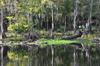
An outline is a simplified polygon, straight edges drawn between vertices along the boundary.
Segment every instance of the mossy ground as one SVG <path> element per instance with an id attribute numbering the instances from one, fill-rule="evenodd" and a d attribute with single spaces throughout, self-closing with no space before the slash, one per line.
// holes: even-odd
<path id="1" fill-rule="evenodd" d="M 91 40 L 83 39 L 70 40 L 66 40 L 56 39 L 43 39 L 45 40 L 40 40 L 40 44 L 51 45 L 67 45 L 75 43 L 87 45 L 92 45 L 93 44 Z"/>

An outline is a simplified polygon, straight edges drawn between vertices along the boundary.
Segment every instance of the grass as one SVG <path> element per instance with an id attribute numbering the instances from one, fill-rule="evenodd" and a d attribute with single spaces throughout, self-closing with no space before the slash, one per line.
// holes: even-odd
<path id="1" fill-rule="evenodd" d="M 91 45 L 90 46 L 95 44 L 89 39 L 77 39 L 78 42 L 84 45 L 89 45 L 87 46 Z"/>
<path id="2" fill-rule="evenodd" d="M 64 45 L 74 43 L 79 43 L 79 41 L 73 40 L 66 40 L 54 39 L 42 39 L 41 41 L 40 39 L 40 44 L 53 45 Z"/>
<path id="3" fill-rule="evenodd" d="M 45 47 L 43 46 L 54 45 L 69 45 L 73 43 L 77 43 L 85 45 L 89 45 L 87 46 L 91 45 L 89 46 L 94 45 L 91 40 L 83 39 L 70 40 L 66 40 L 56 39 L 42 39 L 40 40 L 39 41 L 39 45 Z"/>
<path id="4" fill-rule="evenodd" d="M 74 43 L 78 43 L 86 45 L 93 45 L 92 41 L 91 41 L 95 36 L 95 34 L 91 34 L 87 35 L 83 35 L 80 39 L 70 40 L 62 40 L 58 38 L 59 39 L 44 39 L 46 38 L 42 39 L 41 38 L 37 41 L 38 43 L 33 42 L 29 42 L 29 44 L 36 44 L 40 46 L 43 45 L 43 46 L 46 45 L 44 46 L 51 45 L 68 45 Z M 7 41 L 15 41 L 13 42 L 23 41 L 23 37 L 19 34 L 12 33 L 8 33 L 7 36 L 9 38 L 5 38 L 9 40 Z M 42 32 L 41 31 L 41 33 L 42 33 Z"/>

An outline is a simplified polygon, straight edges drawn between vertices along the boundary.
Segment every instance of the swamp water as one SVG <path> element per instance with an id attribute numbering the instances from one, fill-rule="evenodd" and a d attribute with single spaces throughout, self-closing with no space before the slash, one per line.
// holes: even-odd
<path id="1" fill-rule="evenodd" d="M 0 66 L 100 66 L 100 48 L 99 46 L 91 47 L 87 47 L 83 48 L 78 46 L 69 46 L 64 45 L 60 46 L 49 46 L 42 48 L 37 47 L 39 46 L 32 46 L 24 47 L 26 46 L 22 47 L 21 46 L 17 47 L 14 47 L 10 48 L 10 52 L 16 53 L 18 55 L 14 56 L 14 54 L 9 57 L 13 57 L 13 59 L 12 60 L 8 60 L 4 58 L 0 61 L 2 63 L 0 63 L 1 65 Z M 23 56 L 25 57 L 23 59 L 22 56 Z M 9 53 L 8 55 L 10 55 Z M 25 56 L 23 55 L 27 55 Z"/>

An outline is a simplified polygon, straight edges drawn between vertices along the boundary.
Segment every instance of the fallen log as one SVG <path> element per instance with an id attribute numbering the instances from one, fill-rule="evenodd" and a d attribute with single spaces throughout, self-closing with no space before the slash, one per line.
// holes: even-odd
<path id="1" fill-rule="evenodd" d="M 76 34 L 77 35 L 69 36 L 63 36 L 62 39 L 65 40 L 70 40 L 75 39 L 82 36 L 83 33 L 81 31 L 77 31 Z"/>

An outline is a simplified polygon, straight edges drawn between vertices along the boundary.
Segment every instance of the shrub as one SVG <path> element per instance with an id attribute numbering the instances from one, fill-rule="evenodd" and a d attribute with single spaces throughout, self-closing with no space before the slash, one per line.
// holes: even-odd
<path id="1" fill-rule="evenodd" d="M 28 30 L 29 26 L 29 24 L 25 22 L 17 22 L 13 24 L 11 24 L 9 25 L 8 30 L 11 31 L 19 33 L 26 32 Z"/>

